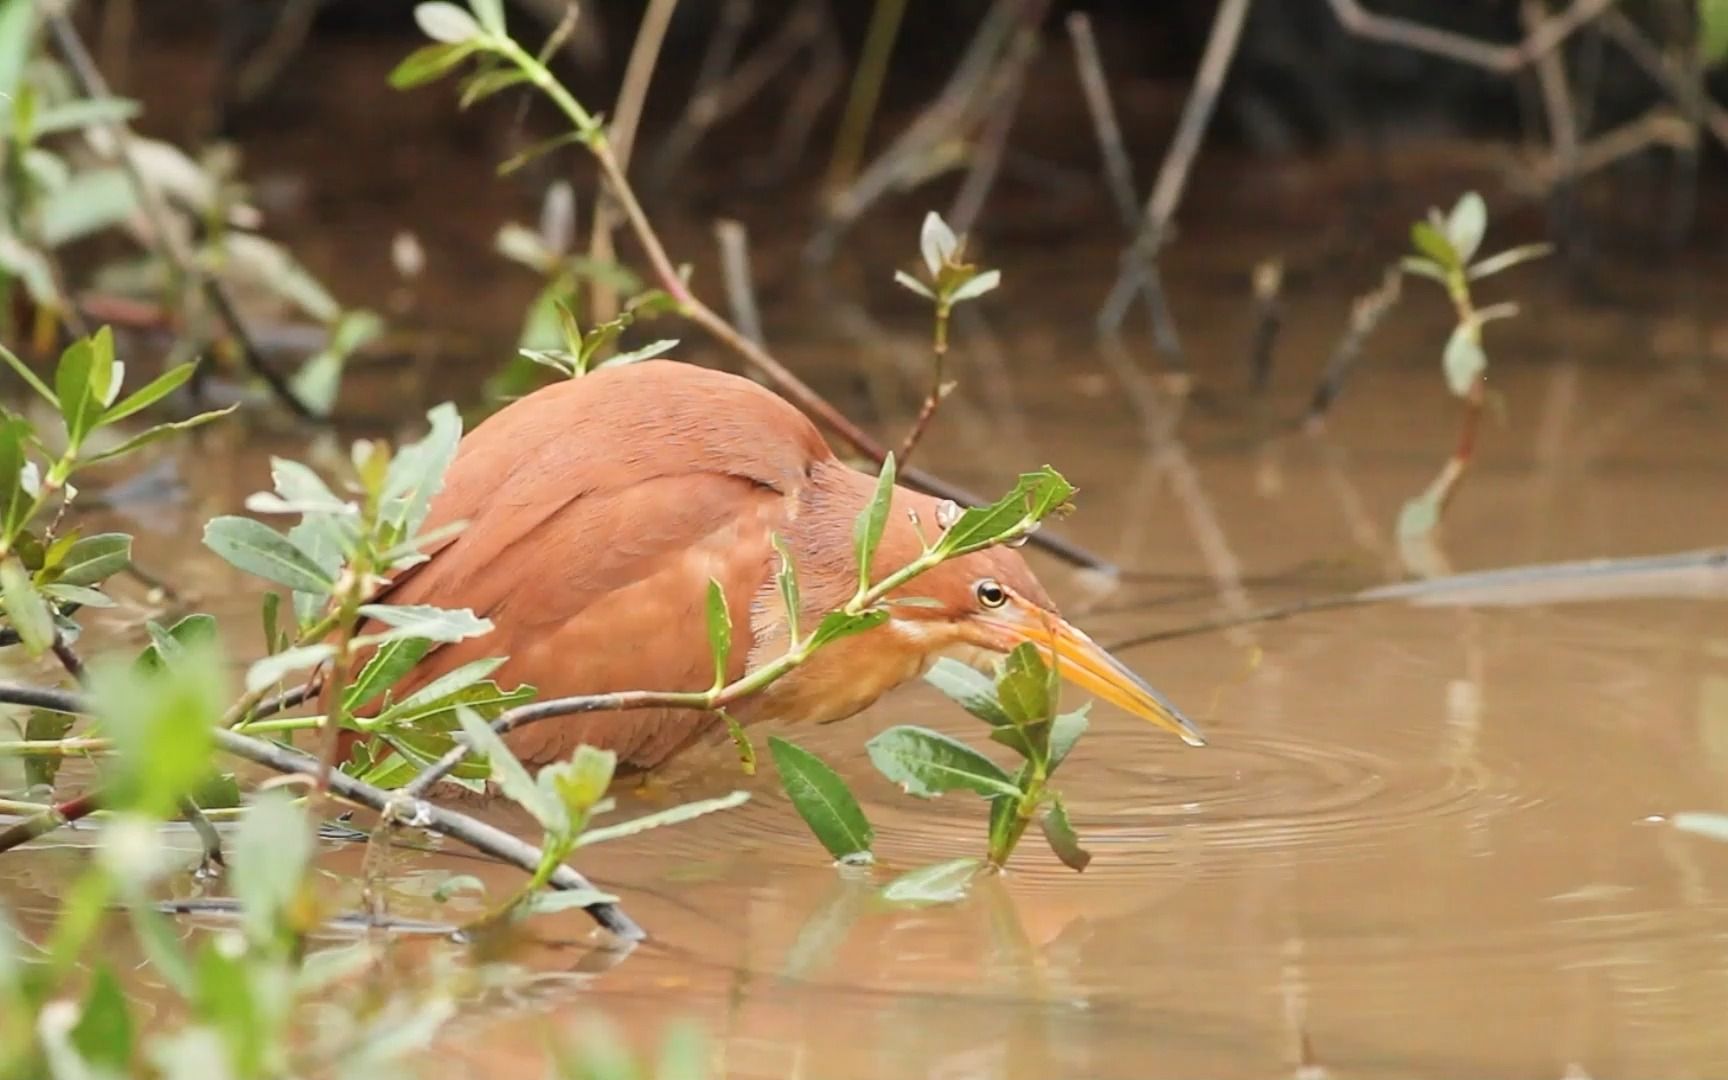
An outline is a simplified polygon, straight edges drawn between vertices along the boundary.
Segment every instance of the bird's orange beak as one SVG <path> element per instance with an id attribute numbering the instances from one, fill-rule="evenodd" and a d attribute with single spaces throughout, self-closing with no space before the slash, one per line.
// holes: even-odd
<path id="1" fill-rule="evenodd" d="M 1055 614 L 1015 600 L 988 615 L 973 617 L 987 630 L 991 647 L 1006 653 L 1023 642 L 1032 642 L 1046 662 L 1055 667 L 1059 675 L 1087 692 L 1173 733 L 1192 746 L 1205 746 L 1204 737 L 1173 703 L 1125 666 L 1083 632 Z"/>

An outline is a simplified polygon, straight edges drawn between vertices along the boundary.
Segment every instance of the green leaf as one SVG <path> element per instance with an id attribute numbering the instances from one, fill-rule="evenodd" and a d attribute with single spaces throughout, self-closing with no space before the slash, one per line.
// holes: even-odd
<path id="1" fill-rule="evenodd" d="M 714 687 L 719 688 L 726 684 L 728 667 L 732 645 L 732 624 L 723 588 L 716 579 L 710 577 L 707 594 L 707 631 L 715 672 Z"/>
<path id="2" fill-rule="evenodd" d="M 944 266 L 954 258 L 959 246 L 958 239 L 942 217 L 934 211 L 929 211 L 923 220 L 920 235 L 920 250 L 925 265 L 932 278 L 938 277 Z"/>
<path id="3" fill-rule="evenodd" d="M 1728 842 L 1728 814 L 1692 811 L 1674 813 L 1669 821 L 1675 828 L 1721 842 Z"/>
<path id="4" fill-rule="evenodd" d="M 187 649 L 214 646 L 217 640 L 216 619 L 211 615 L 199 613 L 185 616 L 165 631 L 153 622 L 146 624 L 153 641 L 134 662 L 135 666 L 152 672 L 166 665 L 177 662 L 184 656 Z"/>
<path id="5" fill-rule="evenodd" d="M 1077 710 L 1054 717 L 1050 735 L 1050 752 L 1048 770 L 1053 774 L 1087 730 L 1089 723 L 1088 714 L 1091 703 L 1087 703 Z"/>
<path id="6" fill-rule="evenodd" d="M 189 997 L 196 991 L 191 967 L 180 939 L 166 917 L 153 907 L 149 897 L 135 898 L 128 906 L 135 940 L 154 975 L 158 975 L 177 995 Z"/>
<path id="7" fill-rule="evenodd" d="M 274 591 L 267 591 L 263 596 L 261 602 L 261 622 L 266 652 L 273 653 L 280 651 L 284 644 L 279 618 L 281 594 Z"/>
<path id="8" fill-rule="evenodd" d="M 36 237 L 46 248 L 55 249 L 124 223 L 138 207 L 136 191 L 125 171 L 118 167 L 82 170 L 43 200 L 38 209 Z"/>
<path id="9" fill-rule="evenodd" d="M 677 347 L 681 342 L 677 339 L 660 339 L 652 342 L 637 349 L 618 354 L 606 360 L 598 366 L 608 368 L 629 365 L 662 356 Z"/>
<path id="10" fill-rule="evenodd" d="M 894 281 L 918 295 L 933 302 L 937 301 L 937 295 L 925 284 L 906 272 L 896 270 L 894 276 Z"/>
<path id="11" fill-rule="evenodd" d="M 778 533 L 773 533 L 770 539 L 779 559 L 779 564 L 776 577 L 778 588 L 785 612 L 788 640 L 796 643 L 799 639 L 799 624 L 801 608 L 801 597 L 795 569 L 790 555 Z"/>
<path id="12" fill-rule="evenodd" d="M 189 379 L 196 370 L 197 362 L 189 362 L 169 369 L 137 391 L 108 408 L 102 415 L 102 424 L 107 425 L 130 416 L 165 398 Z"/>
<path id="13" fill-rule="evenodd" d="M 1447 219 L 1446 239 L 1457 256 L 1457 265 L 1468 265 L 1480 247 L 1487 225 L 1487 213 L 1485 203 L 1479 194 L 1473 191 L 1466 193 L 1460 198 Z"/>
<path id="14" fill-rule="evenodd" d="M 478 72 L 464 84 L 459 100 L 459 107 L 465 109 L 482 100 L 512 87 L 531 82 L 531 76 L 520 68 L 510 67 Z"/>
<path id="15" fill-rule="evenodd" d="M 25 726 L 24 738 L 29 741 L 55 741 L 66 737 L 74 722 L 74 716 L 40 709 L 31 710 Z M 23 761 L 26 787 L 52 789 L 63 759 L 59 755 L 27 756 Z M 4 986 L 4 980 L 0 978 L 0 986 Z"/>
<path id="16" fill-rule="evenodd" d="M 423 33 L 434 40 L 450 44 L 461 44 L 482 36 L 484 31 L 480 23 L 464 9 L 444 0 L 434 0 L 416 5 L 413 17 Z"/>
<path id="17" fill-rule="evenodd" d="M 98 963 L 89 989 L 82 1003 L 79 1018 L 70 1033 L 71 1044 L 88 1064 L 121 1076 L 131 1074 L 135 1033 L 126 997 L 111 969 L 106 963 Z"/>
<path id="18" fill-rule="evenodd" d="M 834 641 L 873 629 L 887 621 L 889 612 L 882 608 L 875 608 L 856 615 L 837 611 L 826 614 L 811 637 L 809 648 L 812 652 Z"/>
<path id="19" fill-rule="evenodd" d="M 559 913 L 577 908 L 586 908 L 601 904 L 618 902 L 619 897 L 593 889 L 577 889 L 565 890 L 548 889 L 538 891 L 523 898 L 513 911 L 514 915 L 522 918 Z"/>
<path id="20" fill-rule="evenodd" d="M 179 662 L 155 671 L 141 670 L 115 657 L 90 665 L 91 696 L 104 733 L 112 740 L 115 751 L 106 786 L 105 807 L 117 810 L 131 809 L 161 820 L 175 813 L 179 799 L 196 789 L 209 775 L 212 756 L 212 729 L 229 700 L 228 679 L 217 648 L 197 642 L 189 644 Z"/>
<path id="21" fill-rule="evenodd" d="M 617 764 L 616 753 L 581 744 L 569 760 L 555 763 L 542 768 L 536 777 L 536 783 L 544 793 L 562 805 L 565 816 L 565 834 L 575 834 L 585 828 L 589 814 L 602 799 L 611 783 Z"/>
<path id="22" fill-rule="evenodd" d="M 1411 237 L 1415 248 L 1445 271 L 1454 271 L 1462 265 L 1458 254 L 1447 237 L 1430 222 L 1417 222 L 1412 226 Z"/>
<path id="23" fill-rule="evenodd" d="M 31 425 L 26 420 L 13 418 L 0 421 L 0 536 L 12 536 L 22 529 L 34 506 L 34 500 L 25 484 L 24 474 L 28 461 L 25 450 L 28 437 L 32 434 Z"/>
<path id="24" fill-rule="evenodd" d="M 66 428 L 69 447 L 77 448 L 96 425 L 107 404 L 109 387 L 116 377 L 111 330 L 104 326 L 90 337 L 75 341 L 63 351 L 56 369 L 56 393 Z"/>
<path id="25" fill-rule="evenodd" d="M 739 755 L 741 769 L 745 775 L 754 775 L 756 771 L 756 754 L 748 734 L 740 723 L 723 708 L 719 712 L 727 727 L 728 733 Z"/>
<path id="26" fill-rule="evenodd" d="M 1015 535 L 1017 528 L 1026 520 L 1037 522 L 1064 508 L 1074 493 L 1074 488 L 1055 470 L 1046 466 L 1037 472 L 1022 474 L 1013 489 L 1001 499 L 987 507 L 966 509 L 936 544 L 936 549 L 949 556 L 962 554 L 998 543 Z"/>
<path id="27" fill-rule="evenodd" d="M 27 653 L 33 657 L 39 656 L 52 645 L 55 635 L 55 625 L 49 607 L 32 583 L 28 572 L 17 558 L 6 558 L 0 565 L 0 598 L 4 599 L 7 618 L 18 635 Z"/>
<path id="28" fill-rule="evenodd" d="M 1030 643 L 1023 643 L 1012 651 L 1006 659 L 997 686 L 999 702 L 1015 724 L 1025 727 L 1051 718 L 1056 696 L 1056 683 L 1054 671 L 1045 664 L 1035 646 Z"/>
<path id="29" fill-rule="evenodd" d="M 460 44 L 435 43 L 421 47 L 412 52 L 393 69 L 388 78 L 391 87 L 398 90 L 407 90 L 436 81 L 447 74 L 475 52 L 478 45 L 472 41 Z"/>
<path id="30" fill-rule="evenodd" d="M 54 580 L 60 584 L 86 586 L 98 584 L 114 574 L 126 569 L 131 563 L 132 538 L 124 533 L 105 533 L 82 538 L 73 544 L 59 565 Z"/>
<path id="31" fill-rule="evenodd" d="M 883 461 L 871 502 L 857 517 L 854 527 L 854 545 L 858 570 L 860 591 L 869 587 L 874 557 L 883 536 L 891 506 L 895 484 L 896 468 L 893 454 L 889 453 Z"/>
<path id="32" fill-rule="evenodd" d="M 1084 871 L 1091 860 L 1091 854 L 1083 848 L 1068 819 L 1064 805 L 1059 796 L 1053 796 L 1051 802 L 1040 818 L 1041 828 L 1053 851 L 1064 864 L 1075 871 Z"/>
<path id="33" fill-rule="evenodd" d="M 469 609 L 448 609 L 425 605 L 368 604 L 359 606 L 361 616 L 389 625 L 391 629 L 378 637 L 385 642 L 410 638 L 421 638 L 440 643 L 453 643 L 491 633 L 493 626 L 492 621 L 475 616 Z"/>
<path id="34" fill-rule="evenodd" d="M 197 992 L 192 1002 L 194 1014 L 217 1030 L 224 1045 L 227 1068 L 216 1075 L 255 1077 L 267 1075 L 265 1064 L 268 1043 L 271 1039 L 270 1022 L 265 1016 L 266 1006 L 260 1002 L 253 982 L 248 976 L 247 954 L 223 949 L 216 939 L 207 939 L 199 954 L 195 970 Z"/>
<path id="35" fill-rule="evenodd" d="M 950 303 L 958 303 L 974 299 L 992 291 L 1000 285 L 1001 271 L 992 269 L 978 274 L 972 277 L 954 291 L 950 297 Z"/>
<path id="36" fill-rule="evenodd" d="M 1546 256 L 1552 251 L 1552 245 L 1545 243 L 1537 243 L 1517 247 L 1486 258 L 1469 269 L 1468 278 L 1472 281 L 1483 279 L 1525 262 Z"/>
<path id="37" fill-rule="evenodd" d="M 943 734 L 924 728 L 903 725 L 888 729 L 869 741 L 866 746 L 871 761 L 884 776 L 914 796 L 930 798 L 955 790 L 968 790 L 987 797 L 995 795 L 1019 795 L 1020 791 L 1006 773 L 991 760 L 964 743 Z"/>
<path id="38" fill-rule="evenodd" d="M 1400 261 L 1400 265 L 1404 272 L 1428 278 L 1443 285 L 1447 285 L 1450 281 L 1444 268 L 1427 258 L 1418 256 L 1405 256 Z"/>
<path id="39" fill-rule="evenodd" d="M 460 707 L 455 711 L 458 721 L 472 751 L 485 758 L 490 767 L 491 777 L 504 796 L 526 809 L 551 834 L 567 834 L 569 824 L 564 804 L 549 791 L 539 786 L 498 735 L 471 709 Z"/>
<path id="40" fill-rule="evenodd" d="M 335 655 L 335 646 L 329 643 L 316 643 L 309 645 L 291 648 L 260 658 L 248 668 L 245 680 L 246 691 L 256 693 L 280 682 L 289 674 L 317 666 Z"/>
<path id="41" fill-rule="evenodd" d="M 513 702 L 522 698 L 524 687 L 506 693 L 485 679 L 506 661 L 503 657 L 490 657 L 469 662 L 437 678 L 384 711 L 375 720 L 366 722 L 367 726 L 413 725 L 458 703 L 480 711 L 480 705 L 501 702 Z M 468 696 L 477 691 L 483 695 L 479 699 Z"/>
<path id="42" fill-rule="evenodd" d="M 432 900 L 441 903 L 447 902 L 460 892 L 473 892 L 483 895 L 488 891 L 485 882 L 474 875 L 461 874 L 450 876 L 440 883 L 431 895 Z"/>
<path id="43" fill-rule="evenodd" d="M 86 464 L 95 464 L 118 458 L 133 452 L 142 447 L 179 433 L 199 427 L 231 414 L 238 407 L 237 403 L 225 408 L 206 412 L 184 420 L 158 425 L 141 432 L 110 449 L 84 459 Z"/>
<path id="44" fill-rule="evenodd" d="M 469 0 L 470 6 L 480 25 L 489 32 L 500 37 L 505 35 L 507 30 L 502 0 Z"/>
<path id="45" fill-rule="evenodd" d="M 213 519 L 206 525 L 203 538 L 206 546 L 234 566 L 246 572 L 297 591 L 328 595 L 335 581 L 308 555 L 286 537 L 254 519 L 236 516 L 223 516 Z"/>
<path id="46" fill-rule="evenodd" d="M 1444 350 L 1443 365 L 1448 387 L 1458 397 L 1468 397 L 1487 367 L 1487 357 L 1480 344 L 1480 325 L 1475 322 L 1463 322 L 1455 328 Z"/>
<path id="47" fill-rule="evenodd" d="M 644 815 L 615 825 L 589 829 L 582 834 L 577 843 L 578 847 L 599 843 L 634 835 L 653 829 L 682 823 L 709 814 L 734 808 L 750 800 L 750 794 L 744 791 L 735 791 L 725 796 L 687 803 L 665 810 Z"/>
<path id="48" fill-rule="evenodd" d="M 233 842 L 231 883 L 234 894 L 241 904 L 241 923 L 248 937 L 259 946 L 273 941 L 283 926 L 284 916 L 305 885 L 306 872 L 313 850 L 312 830 L 304 809 L 282 791 L 272 791 L 261 794 L 243 817 Z"/>
<path id="49" fill-rule="evenodd" d="M 897 906 L 921 907 L 956 902 L 964 898 L 972 881 L 982 867 L 982 860 L 972 857 L 950 860 L 917 869 L 895 879 L 883 888 L 880 895 L 883 900 Z"/>
<path id="50" fill-rule="evenodd" d="M 115 601 L 104 593 L 96 589 L 59 583 L 50 583 L 40 586 L 40 593 L 55 605 L 73 604 L 95 608 L 109 608 L 117 606 Z"/>
<path id="51" fill-rule="evenodd" d="M 344 694 L 343 709 L 350 713 L 377 698 L 407 674 L 430 650 L 432 642 L 423 638 L 401 638 L 386 642 L 373 652 L 360 672 Z"/>
<path id="52" fill-rule="evenodd" d="M 783 787 L 795 808 L 822 844 L 836 858 L 851 861 L 869 859 L 874 832 L 855 797 L 842 779 L 817 756 L 786 740 L 771 736 L 768 745 Z"/>
<path id="53" fill-rule="evenodd" d="M 391 463 L 386 476 L 381 516 L 397 528 L 402 537 L 411 537 L 417 535 L 429 511 L 432 499 L 442 490 L 445 476 L 454 458 L 462 436 L 461 415 L 453 404 L 443 403 L 427 412 L 429 427 L 426 436 L 402 449 Z"/>
<path id="54" fill-rule="evenodd" d="M 0 344 L 0 357 L 41 397 L 50 405 L 59 409 L 59 402 L 56 396 L 28 365 L 2 344 Z M 21 0 L 27 6 L 32 0 Z M 16 5 L 20 0 L 12 0 Z"/>
<path id="55" fill-rule="evenodd" d="M 995 727 L 1011 725 L 1012 721 L 997 699 L 995 686 L 988 676 L 965 664 L 948 657 L 942 657 L 937 660 L 924 677 L 926 681 L 974 716 Z"/>

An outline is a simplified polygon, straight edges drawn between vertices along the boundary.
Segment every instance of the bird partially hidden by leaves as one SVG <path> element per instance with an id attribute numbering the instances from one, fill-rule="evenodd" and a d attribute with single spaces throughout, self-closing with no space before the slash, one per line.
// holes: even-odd
<path id="1" fill-rule="evenodd" d="M 671 360 L 650 360 L 553 383 L 504 407 L 464 437 L 425 523 L 426 531 L 467 523 L 387 587 L 383 602 L 469 609 L 494 623 L 490 634 L 433 649 L 394 689 L 401 698 L 467 662 L 490 656 L 508 657 L 491 678 L 501 687 L 532 684 L 541 699 L 632 690 L 703 691 L 716 675 L 705 615 L 711 580 L 718 583 L 736 629 L 724 676 L 731 681 L 786 652 L 790 632 L 785 594 L 777 580 L 783 551 L 796 571 L 800 634 L 854 597 L 859 585 L 853 523 L 874 497 L 878 479 L 840 462 L 811 422 L 789 403 L 748 379 Z M 807 662 L 728 710 L 740 722 L 825 723 L 854 715 L 946 655 L 981 668 L 1030 641 L 1068 681 L 1199 746 L 1202 738 L 1176 707 L 1061 616 L 1019 551 L 998 546 L 951 558 L 890 594 L 884 622 L 820 648 Z M 655 708 L 555 717 L 511 731 L 506 744 L 527 765 L 552 763 L 584 743 L 616 752 L 621 767 L 647 771 L 674 756 L 722 723 L 714 712 Z M 953 505 L 896 485 L 869 577 L 876 582 L 922 555 L 953 515 Z"/>

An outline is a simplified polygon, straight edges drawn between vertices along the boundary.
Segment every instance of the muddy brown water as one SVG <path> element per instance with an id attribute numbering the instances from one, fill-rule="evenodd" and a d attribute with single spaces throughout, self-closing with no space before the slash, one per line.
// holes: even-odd
<path id="1" fill-rule="evenodd" d="M 1059 783 L 1094 863 L 1074 875 L 1029 837 L 1009 870 L 956 906 L 898 913 L 873 906 L 869 891 L 897 871 L 982 850 L 986 808 L 966 796 L 919 803 L 874 776 L 860 748 L 876 730 L 906 722 L 976 738 L 977 725 L 923 686 L 908 687 L 852 721 L 796 735 L 854 782 L 879 836 L 874 874 L 831 867 L 765 771 L 744 778 L 727 746 L 697 749 L 647 791 L 626 796 L 620 816 L 742 787 L 753 795 L 741 809 L 581 852 L 580 867 L 624 902 L 653 938 L 625 955 L 598 948 L 580 912 L 540 920 L 522 986 L 465 1006 L 431 1060 L 476 1075 L 541 1075 L 543 1035 L 602 1011 L 644 1048 L 683 1018 L 705 1026 L 727 1077 L 1503 1078 L 1728 1077 L 1728 847 L 1679 833 L 1666 822 L 1678 810 L 1728 810 L 1728 590 L 1720 571 L 1559 599 L 1508 592 L 1456 605 L 1377 604 L 1135 646 L 1121 656 L 1197 718 L 1212 744 L 1197 751 L 1102 706 Z M 1426 485 L 1451 446 L 1458 419 L 1437 367 L 1445 308 L 1421 294 L 1395 314 L 1319 436 L 1265 423 L 1299 412 L 1355 292 L 1375 280 L 1372 260 L 1325 266 L 1292 284 L 1271 392 L 1245 397 L 1246 269 L 1263 255 L 1338 245 L 1339 221 L 1305 219 L 1320 182 L 1245 166 L 1225 185 L 1203 186 L 1167 273 L 1205 394 L 1188 403 L 1158 395 L 1160 417 L 1179 410 L 1178 441 L 1156 438 L 1115 358 L 1093 349 L 1086 327 L 1116 250 L 1108 231 L 1039 232 L 997 245 L 1008 278 L 985 326 L 957 325 L 959 390 L 922 453 L 926 463 L 979 489 L 999 489 L 1018 469 L 1052 462 L 1081 487 L 1080 512 L 1060 528 L 1138 574 L 1114 584 L 1037 559 L 1053 594 L 1105 642 L 1405 577 L 1393 524 L 1400 502 Z M 1491 422 L 1428 566 L 1466 571 L 1537 562 L 1675 552 L 1728 543 L 1728 406 L 1706 265 L 1681 275 L 1640 270 L 1613 306 L 1589 306 L 1542 284 L 1512 288 L 1527 310 L 1489 335 L 1502 422 Z M 163 459 L 174 497 L 96 516 L 140 532 L 139 558 L 228 624 L 236 649 L 255 647 L 253 589 L 196 547 L 197 524 L 266 485 L 269 453 L 307 454 L 302 437 L 237 427 Z M 853 283 L 841 282 L 889 332 L 862 342 L 797 289 L 769 304 L 769 329 L 784 356 L 885 431 L 902 429 L 923 376 L 919 326 L 889 289 Z M 468 270 L 438 269 L 448 207 L 405 194 L 401 214 L 427 224 L 433 268 L 421 308 L 505 343 L 532 283 L 472 267 L 489 229 L 521 205 L 466 205 Z M 384 247 L 397 224 L 364 192 L 282 214 L 341 292 L 384 304 Z M 79 828 L 6 856 L 0 898 L 38 930 L 95 834 Z M 435 920 L 477 911 L 467 895 L 442 906 L 427 897 L 449 873 L 479 874 L 499 896 L 520 876 L 449 849 L 400 855 L 396 911 Z M 409 425 L 422 406 L 474 383 L 476 371 L 444 365 L 430 381 L 362 372 L 359 409 Z M 910 246 L 917 217 L 909 206 L 853 245 L 872 283 Z M 356 903 L 359 849 L 333 847 L 319 866 L 332 897 Z M 1396 227 L 1342 244 L 1395 254 Z M 765 275 L 784 285 L 791 260 L 768 244 Z M 494 806 L 485 815 L 526 833 L 522 817 Z M 1151 372 L 1157 362 L 1137 343 L 1129 362 Z M 95 632 L 137 636 L 113 618 Z M 724 362 L 693 342 L 692 359 Z"/>

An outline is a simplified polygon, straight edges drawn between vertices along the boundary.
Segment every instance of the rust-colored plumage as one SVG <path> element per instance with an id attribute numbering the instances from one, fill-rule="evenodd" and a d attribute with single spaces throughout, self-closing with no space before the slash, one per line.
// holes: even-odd
<path id="1" fill-rule="evenodd" d="M 775 579 L 774 533 L 785 543 L 800 577 L 803 627 L 850 599 L 857 582 L 851 534 L 854 517 L 869 503 L 876 480 L 839 462 L 809 420 L 781 398 L 743 378 L 673 361 L 649 361 L 558 383 L 508 405 L 465 436 L 425 525 L 429 530 L 462 520 L 467 526 L 389 588 L 388 602 L 471 609 L 496 625 L 490 635 L 433 650 L 396 689 L 403 695 L 463 663 L 485 656 L 508 656 L 493 678 L 505 687 L 531 683 L 543 698 L 626 690 L 698 691 L 710 686 L 714 673 L 703 611 L 710 577 L 722 585 L 735 623 L 731 678 L 784 651 L 787 622 Z M 739 720 L 829 721 L 851 716 L 946 653 L 976 663 L 1028 639 L 1059 655 L 1066 676 L 1198 743 L 1198 738 L 1176 710 L 1056 615 L 1052 603 L 1018 552 L 998 548 L 955 559 L 912 581 L 903 593 L 935 599 L 936 606 L 895 606 L 889 623 L 825 648 L 803 666 L 732 711 Z M 719 721 L 715 715 L 656 709 L 555 718 L 511 732 L 506 741 L 522 760 L 537 765 L 565 756 L 582 742 L 613 750 L 627 767 L 650 768 L 680 751 Z M 873 570 L 877 579 L 909 562 L 936 533 L 937 500 L 899 488 Z"/>

